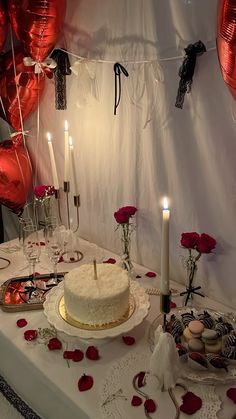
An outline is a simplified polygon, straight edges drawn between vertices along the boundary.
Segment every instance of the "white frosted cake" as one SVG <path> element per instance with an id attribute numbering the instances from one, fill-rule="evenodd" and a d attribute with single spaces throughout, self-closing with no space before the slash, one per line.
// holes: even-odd
<path id="1" fill-rule="evenodd" d="M 98 326 L 119 320 L 128 311 L 129 305 L 129 277 L 127 272 L 119 267 L 109 264 L 97 264 L 97 280 L 94 279 L 94 266 L 89 264 L 85 264 L 72 270 L 65 275 L 64 284 L 64 299 L 66 311 L 71 318 L 82 323 L 90 325 Z"/>

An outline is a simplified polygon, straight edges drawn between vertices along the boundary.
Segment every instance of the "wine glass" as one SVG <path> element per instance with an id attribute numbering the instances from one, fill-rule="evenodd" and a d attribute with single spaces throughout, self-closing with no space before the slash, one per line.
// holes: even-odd
<path id="1" fill-rule="evenodd" d="M 38 235 L 37 226 L 32 224 L 30 226 L 30 224 L 23 227 L 23 251 L 25 256 L 28 261 L 29 265 L 29 276 L 33 276 L 33 275 L 35 271 L 35 265 L 36 263 L 39 259 L 41 250 L 40 245 L 40 243 Z"/>
<path id="2" fill-rule="evenodd" d="M 30 218 L 20 218 L 18 219 L 19 223 L 18 236 L 19 240 L 19 244 L 22 249 L 23 246 L 23 228 L 29 225 L 33 225 L 33 220 Z"/>
<path id="3" fill-rule="evenodd" d="M 58 225 L 57 223 L 48 223 L 45 227 L 45 239 L 46 249 L 50 260 L 53 264 L 54 274 L 53 284 L 57 284 L 58 283 L 57 276 L 57 265 L 60 258 L 63 252 L 63 249 L 64 243 L 62 231 Z"/>

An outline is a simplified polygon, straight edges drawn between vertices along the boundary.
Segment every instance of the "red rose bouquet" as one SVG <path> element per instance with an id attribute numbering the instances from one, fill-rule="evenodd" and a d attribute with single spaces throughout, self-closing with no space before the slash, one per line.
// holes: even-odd
<path id="1" fill-rule="evenodd" d="M 48 185 L 38 185 L 34 187 L 34 192 L 35 200 L 41 203 L 42 208 L 44 213 L 45 218 L 48 218 L 51 214 L 51 197 L 54 195 L 55 191 L 54 186 Z"/>
<path id="2" fill-rule="evenodd" d="M 136 228 L 133 222 L 132 223 L 133 217 L 137 212 L 137 208 L 133 206 L 125 206 L 123 207 L 118 209 L 114 214 L 115 220 L 116 220 L 118 224 L 118 229 L 121 225 L 122 231 L 122 235 L 121 239 L 122 247 L 122 264 L 123 268 L 129 271 L 133 270 L 133 266 L 130 257 L 131 232 Z"/>
<path id="3" fill-rule="evenodd" d="M 193 297 L 193 293 L 204 297 L 204 295 L 198 291 L 202 288 L 200 286 L 194 287 L 193 284 L 194 277 L 197 270 L 197 262 L 200 258 L 203 253 L 211 253 L 214 248 L 215 248 L 216 244 L 216 240 L 209 235 L 205 233 L 200 234 L 196 232 L 185 232 L 187 233 L 182 233 L 181 238 L 181 246 L 187 249 L 189 253 L 185 263 L 187 269 L 188 281 L 186 290 L 179 295 L 186 295 L 185 305 L 187 305 L 189 299 Z"/>

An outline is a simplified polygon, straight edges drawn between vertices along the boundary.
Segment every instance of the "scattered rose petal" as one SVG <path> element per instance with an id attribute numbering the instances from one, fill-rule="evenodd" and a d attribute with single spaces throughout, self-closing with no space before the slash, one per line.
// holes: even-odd
<path id="1" fill-rule="evenodd" d="M 84 359 L 84 354 L 81 350 L 77 349 L 76 348 L 73 352 L 73 356 L 72 358 L 74 362 L 78 362 L 82 361 L 83 357 Z"/>
<path id="2" fill-rule="evenodd" d="M 45 246 L 45 242 L 44 241 L 40 241 L 40 244 L 41 246 Z"/>
<path id="3" fill-rule="evenodd" d="M 144 407 L 147 413 L 152 413 L 156 411 L 156 404 L 153 399 L 147 399 L 144 403 Z"/>
<path id="4" fill-rule="evenodd" d="M 98 349 L 97 348 L 93 346 L 89 346 L 86 351 L 86 357 L 91 360 L 98 360 L 100 358 Z"/>
<path id="5" fill-rule="evenodd" d="M 132 400 L 131 401 L 132 406 L 140 406 L 142 403 L 142 399 L 138 396 L 133 396 Z"/>
<path id="6" fill-rule="evenodd" d="M 28 324 L 26 320 L 26 319 L 23 318 L 18 320 L 17 321 L 16 323 L 19 328 L 23 328 L 24 327 Z"/>
<path id="7" fill-rule="evenodd" d="M 138 383 L 137 381 L 138 388 L 140 388 L 144 386 L 145 384 L 144 377 L 145 379 L 145 373 L 144 371 L 140 371 L 136 376 L 136 380 L 138 377 Z"/>
<path id="8" fill-rule="evenodd" d="M 129 346 L 134 344 L 135 342 L 135 338 L 131 336 L 122 336 L 123 342 L 127 345 Z"/>
<path id="9" fill-rule="evenodd" d="M 37 338 L 38 333 L 37 330 L 28 330 L 24 332 L 24 336 L 25 340 L 30 341 L 31 341 Z"/>
<path id="10" fill-rule="evenodd" d="M 50 351 L 51 350 L 60 350 L 62 348 L 62 344 L 60 340 L 57 338 L 51 338 L 48 343 L 47 345 Z"/>
<path id="11" fill-rule="evenodd" d="M 184 395 L 182 396 L 183 402 L 181 406 L 180 405 L 180 410 L 185 413 L 189 415 L 191 415 L 195 413 L 196 411 L 200 410 L 202 406 L 202 402 L 201 398 L 197 396 L 193 393 L 192 392 L 188 392 Z"/>
<path id="12" fill-rule="evenodd" d="M 63 356 L 64 359 L 71 359 L 72 360 L 74 355 L 74 351 L 64 351 Z"/>
<path id="13" fill-rule="evenodd" d="M 229 398 L 236 404 L 236 388 L 231 388 L 229 389 L 228 389 L 227 393 L 226 393 Z"/>
<path id="14" fill-rule="evenodd" d="M 93 377 L 85 374 L 83 374 L 80 378 L 78 382 L 78 385 L 79 391 L 86 391 L 92 388 L 93 384 Z"/>
<path id="15" fill-rule="evenodd" d="M 170 304 L 170 308 L 176 308 L 177 307 L 176 303 L 175 303 L 171 301 Z"/>
<path id="16" fill-rule="evenodd" d="M 58 262 L 59 263 L 64 261 L 63 256 L 61 256 Z"/>
<path id="17" fill-rule="evenodd" d="M 150 271 L 145 274 L 145 275 L 150 278 L 152 278 L 156 277 L 156 273 Z"/>
<path id="18" fill-rule="evenodd" d="M 108 259 L 103 261 L 103 263 L 107 263 L 114 264 L 116 263 L 116 260 L 114 258 L 110 258 Z"/>

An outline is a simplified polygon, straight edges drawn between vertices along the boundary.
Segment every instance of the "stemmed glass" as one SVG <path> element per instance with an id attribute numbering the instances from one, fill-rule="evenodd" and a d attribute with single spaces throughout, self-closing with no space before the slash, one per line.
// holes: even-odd
<path id="1" fill-rule="evenodd" d="M 26 225 L 23 229 L 23 251 L 25 256 L 28 261 L 29 265 L 29 276 L 33 277 L 35 270 L 35 265 L 36 263 L 39 259 L 41 250 L 40 245 L 40 243 L 38 235 L 37 226 L 32 224 L 30 225 Z"/>
<path id="2" fill-rule="evenodd" d="M 58 283 L 57 276 L 57 265 L 60 258 L 63 252 L 63 248 L 64 244 L 62 231 L 61 230 L 57 223 L 51 222 L 53 223 L 48 223 L 45 227 L 45 239 L 46 249 L 50 260 L 53 264 L 54 274 L 54 278 L 53 283 L 56 284 Z"/>

